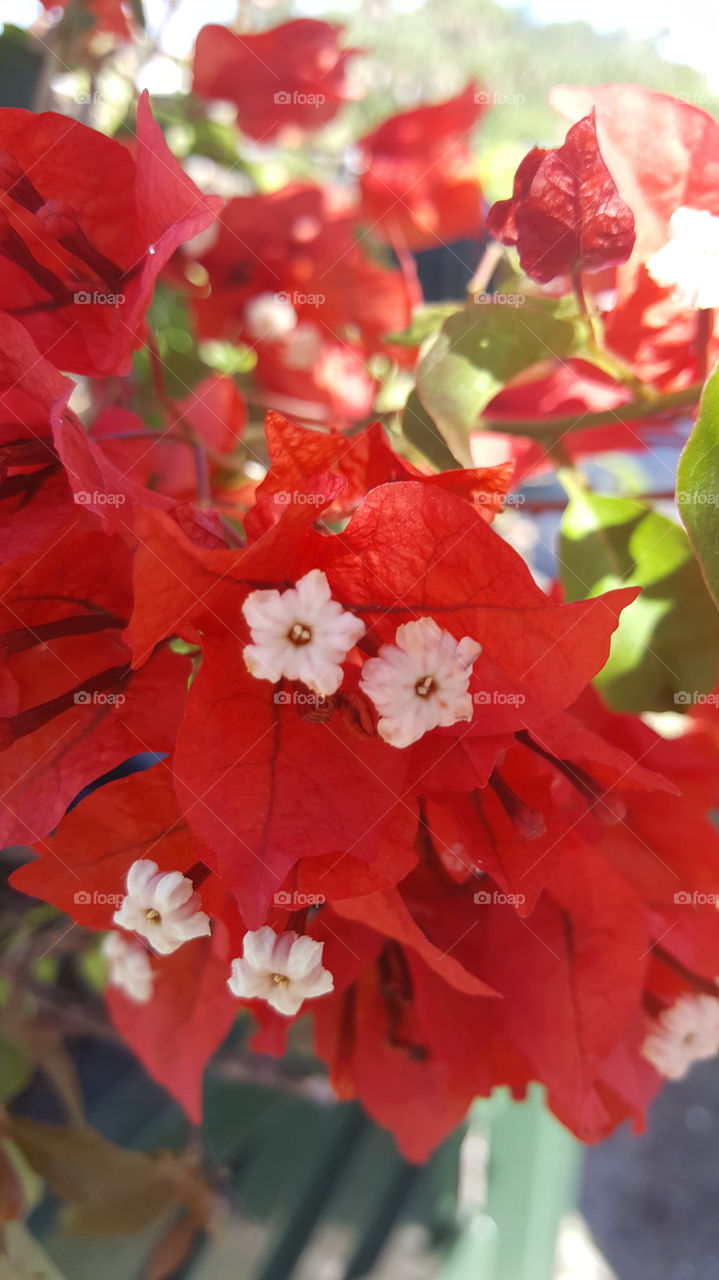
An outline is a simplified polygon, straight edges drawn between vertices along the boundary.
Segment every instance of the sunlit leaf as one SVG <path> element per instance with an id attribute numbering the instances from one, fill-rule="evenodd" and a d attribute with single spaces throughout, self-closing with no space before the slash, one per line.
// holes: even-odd
<path id="1" fill-rule="evenodd" d="M 642 587 L 641 595 L 624 612 L 612 641 L 609 660 L 595 682 L 613 709 L 633 712 L 674 709 L 693 700 L 693 695 L 711 690 L 719 677 L 719 621 L 682 528 L 639 501 L 593 495 L 575 488 L 562 521 L 559 551 L 562 581 L 569 600 L 598 595 L 618 585 Z"/>
<path id="2" fill-rule="evenodd" d="M 28 1082 L 32 1072 L 32 1063 L 23 1049 L 16 1041 L 10 1039 L 3 1035 L 0 1039 L 0 1102 L 6 1103 L 22 1090 Z"/>
<path id="3" fill-rule="evenodd" d="M 418 307 L 414 312 L 409 326 L 400 332 L 387 334 L 385 340 L 392 344 L 411 347 L 418 346 L 437 331 L 446 320 L 461 310 L 459 303 L 443 303 Z"/>
<path id="4" fill-rule="evenodd" d="M 13 1117 L 10 1123 L 10 1133 L 31 1167 L 45 1180 L 53 1192 L 70 1205 L 62 1216 L 66 1227 L 81 1234 L 104 1235 L 131 1233 L 142 1229 L 161 1215 L 177 1200 L 177 1194 L 158 1163 L 145 1154 L 120 1148 L 89 1127 L 51 1125 L 25 1117 Z"/>
<path id="5" fill-rule="evenodd" d="M 16 1221 L 7 1224 L 3 1232 L 2 1244 L 0 1248 L 0 1273 L 14 1280 L 65 1280 L 46 1253 L 29 1232 L 22 1222 Z"/>
<path id="6" fill-rule="evenodd" d="M 494 301 L 474 305 L 450 317 L 422 356 L 418 369 L 417 391 L 423 406 L 443 433 L 465 433 L 479 428 L 481 415 L 487 404 L 509 380 L 524 370 L 545 360 L 565 357 L 578 348 L 579 332 L 575 320 L 556 315 L 554 305 L 540 299 L 526 298 L 514 305 L 507 305 Z"/>
<path id="7" fill-rule="evenodd" d="M 677 477 L 677 502 L 680 514 L 700 563 L 706 583 L 716 603 L 719 604 L 719 367 L 708 380 L 703 393 L 697 422 L 680 459 Z"/>

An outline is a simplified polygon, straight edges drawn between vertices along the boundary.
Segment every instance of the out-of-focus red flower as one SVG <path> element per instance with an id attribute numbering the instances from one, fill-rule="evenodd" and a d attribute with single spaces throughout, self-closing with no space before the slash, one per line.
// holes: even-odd
<path id="1" fill-rule="evenodd" d="M 76 499 L 102 521 L 104 528 L 129 535 L 136 505 L 169 510 L 176 503 L 192 503 L 197 491 L 196 448 L 206 451 L 207 476 L 212 489 L 225 464 L 225 457 L 235 449 L 244 431 L 248 407 L 232 378 L 211 374 L 205 377 L 184 400 L 168 407 L 168 423 L 152 433 L 137 414 L 113 404 L 100 412 L 88 430 L 70 413 L 56 431 L 56 444 Z"/>
<path id="2" fill-rule="evenodd" d="M 357 240 L 355 212 L 342 195 L 310 185 L 291 185 L 268 195 L 240 197 L 230 201 L 221 212 L 214 241 L 200 261 L 210 277 L 208 294 L 195 300 L 195 312 L 201 336 L 270 343 L 284 339 L 289 349 L 289 361 L 302 368 L 303 343 L 310 350 L 307 365 L 312 363 L 310 326 L 328 338 L 346 339 L 349 333 L 357 335 L 368 353 L 380 349 L 384 335 L 406 328 L 418 296 L 409 293 L 402 272 L 378 265 Z"/>
<path id="3" fill-rule="evenodd" d="M 152 116 L 147 93 L 139 101 L 134 154 L 124 145 L 62 115 L 10 109 L 0 110 L 0 288 L 3 309 L 26 326 L 41 353 L 62 369 L 90 376 L 127 373 L 132 352 L 142 341 L 144 318 L 159 272 L 180 244 L 208 226 L 222 204 L 217 197 L 203 196 L 176 162 Z"/>
<path id="4" fill-rule="evenodd" d="M 680 99 L 636 85 L 612 84 L 593 87 L 556 86 L 551 92 L 551 104 L 571 122 L 595 110 L 597 131 L 602 155 L 622 198 L 633 211 L 636 231 L 635 260 L 643 262 L 668 241 L 670 216 L 681 206 L 719 214 L 719 124 L 706 111 Z"/>
<path id="5" fill-rule="evenodd" d="M 274 342 L 258 341 L 255 347 L 257 360 L 255 375 L 271 403 L 292 412 L 340 429 L 368 417 L 371 413 L 377 384 L 371 376 L 361 349 L 355 344 L 332 340 L 319 326 L 308 323 L 298 327 L 294 334 Z"/>
<path id="6" fill-rule="evenodd" d="M 431 248 L 463 238 L 477 238 L 481 227 L 481 193 L 476 174 L 476 165 L 468 144 L 468 137 L 485 108 L 483 96 L 471 85 L 454 98 L 393 116 L 360 141 L 360 156 L 363 169 L 360 182 L 362 212 L 374 234 L 395 244 L 413 249 Z"/>
<path id="7" fill-rule="evenodd" d="M 605 318 L 605 337 L 608 347 L 624 359 L 640 379 L 662 391 L 677 390 L 702 380 L 707 363 L 712 364 L 719 350 L 716 322 L 707 335 L 700 330 L 696 314 L 690 310 L 668 290 L 659 286 L 649 275 L 644 266 L 637 264 L 635 269 L 629 266 L 618 273 L 618 293 L 616 304 Z"/>
<path id="8" fill-rule="evenodd" d="M 331 120 L 345 100 L 354 95 L 346 79 L 346 62 L 357 50 L 339 48 L 342 26 L 307 18 L 298 18 L 262 33 L 240 34 L 215 24 L 203 27 L 197 37 L 194 62 L 193 91 L 203 99 L 225 99 L 236 105 L 238 124 L 244 132 L 261 141 L 269 141 L 286 128 L 316 129 Z"/>
<path id="9" fill-rule="evenodd" d="M 213 452 L 219 454 L 231 454 L 242 438 L 247 421 L 247 406 L 243 396 L 234 380 L 228 376 L 212 373 L 202 379 L 180 404 L 180 415 L 179 425 L 186 427 Z"/>
<path id="10" fill-rule="evenodd" d="M 0 551 L 4 560 L 38 551 L 60 527 L 78 516 L 56 448 L 55 433 L 61 420 L 74 385 L 40 355 L 27 331 L 18 321 L 0 311 Z"/>
<path id="11" fill-rule="evenodd" d="M 406 361 L 407 350 L 387 347 L 385 335 L 405 329 L 419 296 L 400 271 L 380 264 L 365 251 L 357 237 L 355 212 L 342 194 L 307 185 L 291 185 L 269 195 L 241 197 L 229 202 L 219 219 L 216 238 L 200 261 L 208 273 L 208 291 L 193 300 L 198 332 L 204 337 L 244 342 L 254 347 L 257 358 L 256 376 L 276 406 L 291 409 L 291 402 L 304 402 L 307 416 L 338 423 L 362 419 L 370 413 L 376 383 L 365 364 L 369 356 L 380 351 Z"/>
<path id="12" fill-rule="evenodd" d="M 223 1042 L 236 1018 L 237 1006 L 226 985 L 231 960 L 238 950 L 237 943 L 233 948 L 224 922 L 215 915 L 211 937 L 196 938 L 169 955 L 152 957 L 153 994 L 149 1002 L 138 1005 L 114 985 L 107 986 L 106 997 L 112 1018 L 118 1030 L 150 1075 L 182 1105 L 194 1124 L 202 1121 L 202 1083 L 206 1063 Z"/>
<path id="13" fill-rule="evenodd" d="M 599 150 L 593 113 L 572 126 L 562 147 L 548 150 L 534 148 L 521 163 L 515 175 L 512 199 L 497 202 L 488 213 L 487 227 L 496 240 L 517 247 L 522 268 L 529 276 L 542 283 L 581 271 L 597 271 L 604 267 L 626 261 L 631 254 L 635 238 L 633 212 L 621 197 Z"/>

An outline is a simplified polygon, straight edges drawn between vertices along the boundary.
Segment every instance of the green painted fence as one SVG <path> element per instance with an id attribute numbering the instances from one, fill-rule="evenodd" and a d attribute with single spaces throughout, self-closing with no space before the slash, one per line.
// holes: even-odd
<path id="1" fill-rule="evenodd" d="M 372 1124 L 354 1104 L 333 1104 L 255 1084 L 215 1081 L 208 1090 L 205 1135 L 213 1160 L 222 1171 L 230 1210 L 226 1227 L 216 1239 L 201 1239 L 175 1280 L 405 1280 L 551 1280 L 557 1230 L 563 1214 L 573 1203 L 580 1147 L 547 1111 L 537 1086 L 523 1103 L 514 1103 L 504 1089 L 474 1105 L 465 1130 L 450 1137 L 426 1166 L 412 1166 L 400 1158 L 389 1135 Z M 33 1221 L 32 1228 L 65 1280 L 141 1280 L 149 1254 L 167 1223 L 134 1237 L 98 1240 L 65 1236 L 53 1224 L 53 1206 L 46 1204 Z M 116 1141 L 145 1150 L 181 1144 L 184 1121 L 163 1096 L 134 1070 L 118 1081 L 95 1107 L 90 1120 Z"/>

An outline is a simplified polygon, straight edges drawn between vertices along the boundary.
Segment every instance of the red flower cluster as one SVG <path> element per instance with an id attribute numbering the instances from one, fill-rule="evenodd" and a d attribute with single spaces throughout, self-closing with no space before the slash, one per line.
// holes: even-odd
<path id="1" fill-rule="evenodd" d="M 199 1120 L 204 1068 L 242 1008 L 257 1019 L 256 1046 L 281 1053 L 292 1021 L 308 1014 L 339 1097 L 358 1097 L 412 1159 L 422 1159 L 462 1118 L 471 1099 L 504 1083 L 518 1096 L 539 1079 L 556 1114 L 583 1139 L 600 1137 L 628 1116 L 638 1125 L 659 1081 L 645 1035 L 680 997 L 710 996 L 719 966 L 715 905 L 719 839 L 706 814 L 715 802 L 716 734 L 697 716 L 681 743 L 663 739 L 639 719 L 610 713 L 591 690 L 633 587 L 571 603 L 539 587 L 520 555 L 492 526 L 513 476 L 509 464 L 434 472 L 402 456 L 372 414 L 374 357 L 408 369 L 414 354 L 386 337 L 409 325 L 417 284 L 357 240 L 358 208 L 401 251 L 475 230 L 479 199 L 465 140 L 484 98 L 470 90 L 450 102 L 393 118 L 364 140 L 360 204 L 308 184 L 232 199 L 222 211 L 180 171 L 142 99 L 131 147 L 57 116 L 0 111 L 0 511 L 4 538 L 0 585 L 0 814 L 5 842 L 30 844 L 35 856 L 12 875 L 13 885 L 58 907 L 87 929 L 104 931 L 111 1017 L 148 1069 Z M 634 217 L 615 187 L 632 163 L 631 124 L 615 131 L 611 89 L 597 91 L 597 124 L 612 142 L 602 159 L 592 116 L 585 115 L 556 151 L 531 153 L 488 223 L 536 281 L 606 269 L 615 273 L 621 299 L 607 326 L 613 348 L 642 345 L 640 292 L 651 278 L 631 257 Z M 345 93 L 336 29 L 304 19 L 250 38 L 206 27 L 197 46 L 195 92 L 235 100 L 241 127 L 258 138 L 281 127 L 271 92 L 294 94 L 287 121 L 308 127 L 304 91 L 326 94 L 316 121 L 330 118 Z M 159 358 L 145 323 L 157 276 L 185 280 L 177 248 L 214 222 L 214 240 L 200 252 L 205 283 L 187 287 L 198 335 L 252 346 L 265 399 L 321 403 L 325 430 L 267 414 L 265 474 L 231 467 L 238 445 L 251 453 L 245 400 L 231 377 L 209 373 L 179 401 L 159 385 Z M 516 415 L 529 385 L 559 410 L 572 397 L 621 394 L 610 374 L 579 362 L 503 390 L 494 407 Z M 151 433 L 136 408 L 130 355 L 148 338 L 164 427 Z M 144 752 L 153 764 L 82 794 L 104 774 Z M 82 419 L 68 372 L 91 380 Z M 665 379 L 680 384 L 690 358 L 685 344 Z M 646 205 L 657 218 L 658 191 L 637 178 Z M 643 244 L 645 206 L 632 205 Z"/>
<path id="2" fill-rule="evenodd" d="M 153 118 L 146 93 L 139 102 L 134 154 L 127 147 L 61 115 L 5 109 L 0 117 L 0 280 L 4 312 L 21 320 L 43 355 L 49 356 L 57 367 L 90 377 L 129 372 L 131 351 L 143 340 L 143 321 L 158 274 L 181 243 L 211 224 L 221 201 L 202 195 L 174 160 Z"/>
<path id="3" fill-rule="evenodd" d="M 309 185 L 292 185 L 268 195 L 241 196 L 228 202 L 219 218 L 215 240 L 200 260 L 208 275 L 209 289 L 195 299 L 194 307 L 199 335 L 208 338 L 241 339 L 254 349 L 262 382 L 275 399 L 284 396 L 323 406 L 323 413 L 356 420 L 367 416 L 372 402 L 373 381 L 367 362 L 371 356 L 385 349 L 384 335 L 407 328 L 413 304 L 419 301 L 416 288 L 396 269 L 377 264 L 356 238 L 357 212 L 340 193 Z"/>
<path id="4" fill-rule="evenodd" d="M 356 50 L 339 48 L 338 41 L 343 29 L 335 24 L 300 17 L 265 32 L 240 35 L 220 26 L 208 25 L 199 32 L 195 49 L 193 89 L 200 98 L 229 100 L 237 107 L 237 124 L 250 136 L 264 142 L 289 129 L 311 130 L 322 126 L 333 118 L 344 101 L 353 96 L 346 77 L 346 64 Z"/>
<path id="5" fill-rule="evenodd" d="M 435 247 L 463 238 L 476 238 L 481 226 L 481 193 L 476 174 L 476 165 L 469 147 L 469 136 L 484 110 L 486 96 L 471 85 L 454 99 L 393 116 L 360 142 L 363 169 L 361 184 L 362 213 L 374 230 L 393 244 L 419 249 Z"/>

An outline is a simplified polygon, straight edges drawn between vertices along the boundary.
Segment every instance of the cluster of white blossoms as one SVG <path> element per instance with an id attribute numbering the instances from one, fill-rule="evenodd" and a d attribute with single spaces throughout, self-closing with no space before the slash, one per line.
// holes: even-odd
<path id="1" fill-rule="evenodd" d="M 154 976 L 149 955 L 145 947 L 136 939 L 127 939 L 116 931 L 111 931 L 104 938 L 101 949 L 108 965 L 108 982 L 122 990 L 129 999 L 137 1003 L 145 1003 L 152 998 L 154 986 Z"/>
<path id="2" fill-rule="evenodd" d="M 279 935 L 268 925 L 247 933 L 243 940 L 243 956 L 233 960 L 228 985 L 235 997 L 247 999 L 263 998 L 279 1013 L 293 1017 L 305 1001 L 331 992 L 334 986 L 332 974 L 322 965 L 323 943 L 290 930 Z M 127 875 L 127 894 L 120 908 L 113 916 L 114 923 L 145 938 L 159 954 L 169 955 L 185 942 L 210 933 L 210 919 L 197 906 L 199 899 L 190 880 L 179 871 L 159 872 L 157 865 L 147 859 L 133 862 Z M 149 952 L 138 938 L 128 938 L 116 930 L 105 936 L 101 949 L 108 963 L 108 982 L 122 990 L 135 1003 L 146 1003 L 153 997 L 154 975 Z"/>
<path id="3" fill-rule="evenodd" d="M 233 995 L 245 999 L 262 998 L 281 1015 L 294 1016 L 305 1001 L 329 993 L 334 987 L 333 976 L 322 964 L 323 943 L 290 930 L 278 936 L 269 925 L 247 933 L 243 940 L 243 956 L 233 960 L 228 985 Z"/>
<path id="4" fill-rule="evenodd" d="M 391 745 L 400 748 L 409 746 L 433 728 L 471 720 L 473 707 L 469 687 L 472 666 L 481 652 L 481 645 L 468 636 L 458 640 L 428 616 L 398 626 L 394 643 L 382 645 L 378 655 L 364 662 L 360 685 L 379 713 L 378 733 Z M 333 599 L 326 575 L 316 568 L 302 577 L 293 588 L 253 591 L 242 606 L 254 642 L 244 648 L 244 660 L 251 675 L 275 683 L 283 678 L 301 682 L 323 698 L 335 694 L 343 679 L 342 663 L 367 630 L 363 622 Z"/>
<path id="5" fill-rule="evenodd" d="M 139 934 L 146 939 L 157 953 L 163 955 L 170 954 L 187 941 L 210 933 L 210 918 L 199 908 L 200 900 L 191 880 L 179 871 L 160 872 L 156 862 L 142 859 L 134 862 L 127 874 L 127 893 L 113 917 L 113 922 L 125 930 Z"/>
<path id="6" fill-rule="evenodd" d="M 660 1074 L 671 1080 L 681 1080 L 695 1062 L 714 1057 L 719 1051 L 719 999 L 707 994 L 684 994 L 672 1005 L 662 1011 L 643 1043 L 641 1052 Z"/>
<path id="7" fill-rule="evenodd" d="M 707 309 L 719 306 L 719 218 L 707 211 L 681 207 L 670 218 L 670 240 L 646 262 L 647 270 L 654 281 L 663 287 L 672 287 L 681 305 L 693 309 Z"/>
<path id="8" fill-rule="evenodd" d="M 481 652 L 481 644 L 467 636 L 458 640 L 428 616 L 398 626 L 394 643 L 382 645 L 377 656 L 365 660 L 359 685 L 379 713 L 378 732 L 392 747 L 405 748 L 434 728 L 472 719 L 473 707 L 468 687 L 473 664 Z M 342 664 L 366 631 L 365 624 L 333 598 L 326 575 L 315 568 L 286 590 L 254 590 L 242 607 L 253 641 L 244 648 L 244 660 L 252 676 L 276 683 L 282 678 L 301 682 L 320 697 L 331 696 L 342 685 Z M 294 1016 L 305 1001 L 333 991 L 333 975 L 322 965 L 323 943 L 290 930 L 278 935 L 270 926 L 245 933 L 242 956 L 233 960 L 228 986 L 236 998 L 265 999 L 279 1014 Z M 112 920 L 117 926 L 146 940 L 157 954 L 168 955 L 189 940 L 210 934 L 211 927 L 191 880 L 179 871 L 161 872 L 155 862 L 143 859 L 134 862 L 127 873 L 127 893 Z M 102 945 L 109 965 L 109 980 L 139 1004 L 151 999 L 154 974 L 148 953 L 137 939 L 127 940 L 113 931 Z"/>

